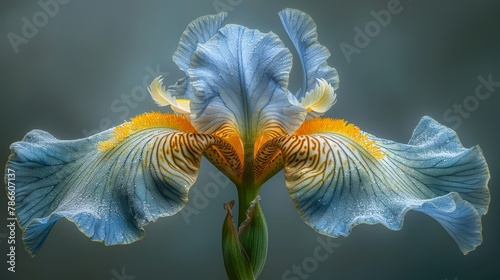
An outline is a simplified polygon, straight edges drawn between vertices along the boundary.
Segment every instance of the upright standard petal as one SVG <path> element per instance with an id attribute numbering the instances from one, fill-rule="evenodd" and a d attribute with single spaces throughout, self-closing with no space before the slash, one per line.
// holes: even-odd
<path id="1" fill-rule="evenodd" d="M 311 17 L 307 14 L 299 10 L 293 9 L 285 9 L 279 13 L 281 21 L 286 31 L 294 45 L 299 55 L 302 66 L 303 74 L 303 83 L 302 87 L 296 94 L 298 100 L 302 101 L 306 93 L 313 90 L 317 83 L 317 79 L 324 79 L 336 90 L 339 85 L 339 78 L 336 70 L 327 65 L 327 60 L 330 56 L 329 50 L 318 42 L 318 35 L 316 29 L 316 25 Z"/>
<path id="2" fill-rule="evenodd" d="M 172 57 L 174 61 L 181 70 L 187 73 L 190 63 L 192 54 L 196 49 L 198 44 L 204 43 L 217 33 L 220 28 L 222 27 L 227 16 L 226 12 L 213 15 L 209 15 L 200 17 L 192 21 L 186 28 L 181 37 L 177 48 Z"/>
<path id="3" fill-rule="evenodd" d="M 23 237 L 27 250 L 32 254 L 36 254 L 56 221 L 63 217 L 73 222 L 82 232 L 93 240 L 102 242 L 107 245 L 130 243 L 139 239 L 144 235 L 143 226 L 159 217 L 172 215 L 180 211 L 187 202 L 189 189 L 196 179 L 202 154 L 208 147 L 216 146 L 230 154 L 234 152 L 228 143 L 214 136 L 197 134 L 185 117 L 171 114 L 150 113 L 141 115 L 122 125 L 85 139 L 68 141 L 57 139 L 47 132 L 35 130 L 27 134 L 23 140 L 11 145 L 12 153 L 6 166 L 16 172 L 16 213 L 20 226 L 24 232 Z"/>
<path id="4" fill-rule="evenodd" d="M 377 138 L 361 132 L 358 128 L 339 120 L 315 119 L 305 123 L 294 135 L 273 140 L 263 147 L 262 157 L 280 148 L 283 154 L 287 187 L 300 215 L 305 222 L 319 232 L 331 236 L 348 235 L 352 227 L 361 223 L 380 223 L 393 230 L 400 229 L 406 212 L 411 209 L 428 214 L 440 223 L 456 242 L 464 254 L 472 250 L 482 242 L 481 229 L 481 216 L 486 213 L 490 199 L 487 183 L 489 179 L 488 167 L 478 147 L 467 149 L 462 146 L 454 132 L 425 116 L 416 128 L 411 140 L 407 145 Z"/>
<path id="5" fill-rule="evenodd" d="M 177 48 L 172 57 L 177 66 L 184 72 L 186 76 L 178 80 L 177 83 L 168 87 L 168 93 L 175 97 L 179 97 L 190 100 L 194 94 L 194 90 L 189 81 L 188 71 L 192 55 L 198 45 L 204 43 L 217 33 L 218 30 L 222 27 L 227 16 L 226 12 L 213 15 L 209 15 L 200 17 L 192 21 L 186 28 L 181 37 Z"/>
<path id="6" fill-rule="evenodd" d="M 192 57 L 191 66 L 189 73 L 192 85 L 196 88 L 197 92 L 191 103 L 191 109 L 194 116 L 193 123 L 197 130 L 203 133 L 217 133 L 226 137 L 237 136 L 245 143 L 255 143 L 256 139 L 262 136 L 270 138 L 292 132 L 298 128 L 305 118 L 306 112 L 301 106 L 293 105 L 288 101 L 287 92 L 289 74 L 291 67 L 291 54 L 275 34 L 271 33 L 266 34 L 237 25 L 226 25 L 205 44 L 200 44 Z"/>

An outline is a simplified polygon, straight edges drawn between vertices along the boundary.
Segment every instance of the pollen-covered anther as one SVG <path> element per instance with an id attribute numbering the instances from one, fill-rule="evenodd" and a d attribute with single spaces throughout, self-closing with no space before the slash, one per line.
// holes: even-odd
<path id="1" fill-rule="evenodd" d="M 313 111 L 319 113 L 324 113 L 330 109 L 336 102 L 336 94 L 333 87 L 324 79 L 317 79 L 317 83 L 315 88 L 310 91 L 306 93 L 300 104 L 309 112 Z"/>
<path id="2" fill-rule="evenodd" d="M 152 98 L 158 106 L 162 107 L 170 105 L 173 111 L 180 114 L 191 114 L 190 107 L 190 100 L 186 99 L 177 98 L 171 95 L 169 91 L 165 89 L 162 83 L 164 79 L 160 76 L 153 80 L 148 90 L 150 93 Z"/>

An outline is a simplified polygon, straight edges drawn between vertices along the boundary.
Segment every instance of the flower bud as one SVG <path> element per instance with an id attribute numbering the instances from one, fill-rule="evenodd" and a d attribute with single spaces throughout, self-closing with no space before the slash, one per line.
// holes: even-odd
<path id="1" fill-rule="evenodd" d="M 225 267 L 229 280 L 253 280 L 255 279 L 250 261 L 240 241 L 240 238 L 234 222 L 233 221 L 232 207 L 234 206 L 234 200 L 223 205 L 227 213 L 223 226 L 222 235 L 222 247 Z"/>
<path id="2" fill-rule="evenodd" d="M 268 243 L 268 233 L 266 221 L 259 203 L 260 198 L 258 195 L 251 203 L 246 212 L 246 219 L 241 224 L 239 228 L 239 233 L 240 241 L 249 258 L 255 277 L 259 276 L 264 266 L 267 257 Z"/>

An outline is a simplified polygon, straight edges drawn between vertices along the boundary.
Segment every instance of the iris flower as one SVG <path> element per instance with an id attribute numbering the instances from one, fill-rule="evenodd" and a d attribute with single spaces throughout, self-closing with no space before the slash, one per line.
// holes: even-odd
<path id="1" fill-rule="evenodd" d="M 170 106 L 174 113 L 151 112 L 134 117 L 128 122 L 84 139 L 74 140 L 60 140 L 42 130 L 32 130 L 20 141 L 12 144 L 7 168 L 15 171 L 17 184 L 16 212 L 26 248 L 30 254 L 37 254 L 55 222 L 62 218 L 70 219 L 88 238 L 109 245 L 130 243 L 143 238 L 145 225 L 159 218 L 176 214 L 186 205 L 190 188 L 196 180 L 203 155 L 235 184 L 238 195 L 238 223 L 233 222 L 232 209 L 234 201 L 224 205 L 227 212 L 223 227 L 223 250 L 226 269 L 230 279 L 255 279 L 263 268 L 267 250 L 267 227 L 258 196 L 261 186 L 283 168 L 286 187 L 300 217 L 317 232 L 332 237 L 347 236 L 357 224 L 382 224 L 393 231 L 401 229 L 405 212 L 412 210 L 424 213 L 435 219 L 456 242 L 465 255 L 482 243 L 481 217 L 487 212 L 490 200 L 488 187 L 489 173 L 486 162 L 479 147 L 463 148 L 454 131 L 425 116 L 421 119 L 407 145 L 376 137 L 343 120 L 320 117 L 335 104 L 339 82 L 337 71 L 327 65 L 330 52 L 318 42 L 316 26 L 310 16 L 298 10 L 286 9 L 279 13 L 281 21 L 299 56 L 303 82 L 299 91 L 293 93 L 288 88 L 293 56 L 277 35 L 232 24 L 224 25 L 226 13 L 201 17 L 190 23 L 182 35 L 173 59 L 186 76 L 166 88 L 161 77 L 155 78 L 149 89 L 153 100 L 160 106 Z"/>

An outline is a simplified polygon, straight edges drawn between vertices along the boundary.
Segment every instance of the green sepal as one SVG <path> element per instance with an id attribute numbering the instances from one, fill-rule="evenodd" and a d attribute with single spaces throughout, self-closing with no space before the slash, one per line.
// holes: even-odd
<path id="1" fill-rule="evenodd" d="M 267 224 L 260 205 L 259 202 L 260 198 L 258 195 L 251 203 L 246 212 L 246 219 L 241 224 L 239 228 L 239 235 L 240 241 L 250 261 L 256 279 L 260 274 L 265 264 L 267 256 L 268 246 L 268 235 Z"/>
<path id="2" fill-rule="evenodd" d="M 233 220 L 232 208 L 234 205 L 234 200 L 224 204 L 224 208 L 227 212 L 222 231 L 222 246 L 225 268 L 229 280 L 255 280 L 251 263 L 250 264 L 249 258 L 241 244 L 237 228 Z"/>

